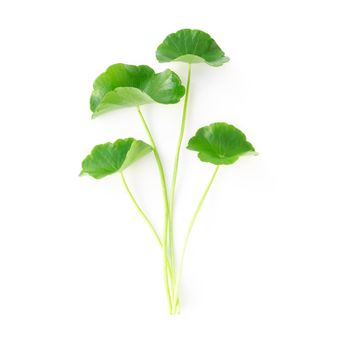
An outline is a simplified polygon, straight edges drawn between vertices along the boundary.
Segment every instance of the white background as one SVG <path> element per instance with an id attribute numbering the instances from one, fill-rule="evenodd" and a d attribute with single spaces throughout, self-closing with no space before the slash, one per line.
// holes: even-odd
<path id="1" fill-rule="evenodd" d="M 297 350 L 354 349 L 354 244 L 353 205 L 354 29 L 352 1 L 177 1 L 13 1 L 2 1 L 0 7 L 1 59 L 0 194 L 1 207 L 0 238 L 0 350 L 183 349 Z M 200 127 L 215 121 L 227 121 L 242 129 L 259 152 L 259 156 L 243 159 L 235 165 L 221 169 L 196 223 L 188 252 L 182 290 L 183 310 L 180 316 L 172 317 L 167 314 L 160 252 L 153 237 L 129 201 L 118 176 L 112 176 L 99 181 L 78 177 L 81 161 L 95 144 L 130 136 L 147 140 L 134 110 L 121 110 L 91 121 L 88 102 L 94 78 L 112 63 L 148 64 L 158 70 L 171 67 L 185 80 L 187 67 L 182 64 L 158 64 L 154 57 L 155 49 L 167 34 L 186 27 L 202 29 L 210 33 L 232 61 L 220 68 L 197 65 L 193 69 L 191 99 L 185 141 Z M 181 241 L 191 214 L 213 170 L 211 165 L 199 162 L 195 153 L 183 151 L 176 210 L 178 247 Z M 162 225 L 162 207 L 158 176 L 151 154 L 128 170 L 126 176 L 138 199 L 160 229 Z M 161 151 L 169 179 L 182 108 L 180 104 L 173 106 L 151 105 L 143 109 Z"/>

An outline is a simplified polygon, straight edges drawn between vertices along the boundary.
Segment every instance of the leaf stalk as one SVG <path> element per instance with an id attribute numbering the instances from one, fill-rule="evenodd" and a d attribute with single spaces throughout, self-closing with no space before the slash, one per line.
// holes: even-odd
<path id="1" fill-rule="evenodd" d="M 169 273 L 168 267 L 170 264 L 168 249 L 168 240 L 169 218 L 169 201 L 166 182 L 165 175 L 160 156 L 153 138 L 148 126 L 146 122 L 139 106 L 138 105 L 137 110 L 140 118 L 142 122 L 151 144 L 156 161 L 159 173 L 163 197 L 164 205 L 164 226 L 162 242 L 163 251 L 164 269 L 164 275 L 165 287 L 168 301 L 169 309 L 170 313 L 172 313 L 172 298 L 174 297 L 171 292 L 171 288 L 173 292 L 173 274 Z"/>
<path id="2" fill-rule="evenodd" d="M 188 227 L 187 233 L 185 237 L 182 250 L 181 257 L 177 272 L 176 280 L 174 288 L 175 292 L 174 296 L 173 301 L 172 313 L 177 313 L 178 309 L 179 302 L 178 301 L 179 297 L 179 293 L 184 262 L 186 250 L 188 245 L 189 240 L 194 224 L 203 204 L 213 182 L 216 176 L 220 166 L 216 166 L 216 167 L 210 180 L 208 183 L 206 188 L 199 202 L 195 211 Z"/>
<path id="3" fill-rule="evenodd" d="M 163 245 L 161 239 L 155 228 L 150 220 L 142 209 L 137 202 L 130 189 L 123 174 L 123 172 L 120 173 L 123 184 L 128 194 L 137 210 L 143 218 L 150 228 L 158 242 L 161 248 Z"/>
<path id="4" fill-rule="evenodd" d="M 169 230 L 170 248 L 173 252 L 174 248 L 173 245 L 174 241 L 173 236 L 173 218 L 175 198 L 175 190 L 177 179 L 179 165 L 179 161 L 181 145 L 183 140 L 184 133 L 187 114 L 187 108 L 189 99 L 189 95 L 191 78 L 191 65 L 189 62 L 188 67 L 188 74 L 187 78 L 186 91 L 184 101 L 182 116 L 181 126 L 175 155 L 174 165 L 172 178 L 170 196 L 170 221 Z"/>

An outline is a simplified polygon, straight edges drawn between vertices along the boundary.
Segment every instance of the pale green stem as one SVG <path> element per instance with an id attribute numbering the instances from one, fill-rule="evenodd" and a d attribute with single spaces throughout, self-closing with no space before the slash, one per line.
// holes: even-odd
<path id="1" fill-rule="evenodd" d="M 186 250 L 193 227 L 193 226 L 202 206 L 212 184 L 214 180 L 219 169 L 219 166 L 216 166 L 215 170 L 202 196 L 195 211 L 188 228 L 187 234 L 186 234 L 182 250 L 180 262 L 177 272 L 176 283 L 174 288 L 175 292 L 173 302 L 173 313 L 176 313 L 178 305 L 179 293 L 184 262 Z"/>
<path id="2" fill-rule="evenodd" d="M 163 248 L 163 245 L 160 237 L 150 220 L 145 213 L 141 208 L 137 202 L 129 187 L 123 174 L 123 172 L 119 173 L 121 174 L 122 181 L 127 192 L 133 203 L 137 209 L 148 225 L 151 229 L 158 242 L 160 247 Z M 168 262 L 168 269 L 171 274 L 172 270 L 170 265 Z"/>
<path id="3" fill-rule="evenodd" d="M 151 144 L 156 161 L 160 177 L 161 184 L 163 196 L 164 206 L 164 226 L 162 244 L 163 248 L 164 268 L 164 274 L 165 286 L 168 302 L 170 314 L 172 311 L 172 305 L 170 285 L 168 269 L 169 261 L 167 242 L 168 237 L 169 215 L 169 202 L 166 183 L 165 176 L 161 160 L 157 148 L 150 131 L 148 126 L 144 118 L 139 106 L 138 105 L 137 110 L 139 115 L 147 134 Z M 173 276 L 170 274 L 171 280 L 174 280 Z M 173 284 L 171 287 L 173 288 Z"/>
<path id="4" fill-rule="evenodd" d="M 175 190 L 178 171 L 179 163 L 179 159 L 181 146 L 183 139 L 185 127 L 186 118 L 187 114 L 187 107 L 188 103 L 190 86 L 191 76 L 191 64 L 188 64 L 188 72 L 186 88 L 182 117 L 180 132 L 176 150 L 174 164 L 172 179 L 171 185 L 170 200 L 170 215 L 169 236 L 169 240 L 171 255 L 174 259 L 174 255 L 173 220 L 175 196 Z M 172 260 L 172 268 L 174 268 L 174 260 Z"/>
<path id="5" fill-rule="evenodd" d="M 158 242 L 161 247 L 162 247 L 162 243 L 161 239 L 158 234 L 155 228 L 151 222 L 150 220 L 142 209 L 137 202 L 130 189 L 123 174 L 123 172 L 121 172 L 121 178 L 125 188 L 128 194 L 136 208 L 140 214 L 146 222 L 152 231 Z"/>

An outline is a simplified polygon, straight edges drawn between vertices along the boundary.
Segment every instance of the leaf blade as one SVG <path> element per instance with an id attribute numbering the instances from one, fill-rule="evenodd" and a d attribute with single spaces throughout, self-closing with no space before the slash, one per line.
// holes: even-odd
<path id="1" fill-rule="evenodd" d="M 197 63 L 201 63 L 203 62 L 211 66 L 218 67 L 229 61 L 229 59 L 211 36 L 207 33 L 200 30 L 183 29 L 167 36 L 164 40 L 158 47 L 156 51 L 156 58 L 161 63 L 175 61 L 183 62 L 192 64 Z"/>
<path id="2" fill-rule="evenodd" d="M 235 163 L 240 157 L 255 151 L 253 145 L 247 141 L 246 136 L 238 129 L 232 125 L 220 122 L 218 123 L 214 123 L 199 129 L 195 135 L 189 141 L 187 148 L 190 150 L 198 152 L 198 158 L 202 161 L 211 163 L 217 165 L 227 165 Z"/>
<path id="3" fill-rule="evenodd" d="M 104 144 L 96 145 L 88 156 L 82 161 L 82 169 L 79 176 L 88 175 L 96 179 L 100 179 L 109 175 L 122 171 L 135 162 L 152 151 L 152 147 L 144 142 L 133 138 L 128 138 L 126 139 L 118 139 L 113 143 L 109 142 Z"/>
<path id="4" fill-rule="evenodd" d="M 119 63 L 109 66 L 106 71 L 98 76 L 94 82 L 93 87 L 93 91 L 90 98 L 90 107 L 94 118 L 106 112 L 116 109 L 137 106 L 155 102 L 165 104 L 173 104 L 179 102 L 184 95 L 185 89 L 178 75 L 172 71 L 168 69 L 160 73 L 155 73 L 153 69 L 146 65 L 136 66 Z"/>

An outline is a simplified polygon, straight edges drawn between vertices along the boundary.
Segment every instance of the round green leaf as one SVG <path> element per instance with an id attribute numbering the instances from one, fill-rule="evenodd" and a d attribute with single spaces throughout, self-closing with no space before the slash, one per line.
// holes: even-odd
<path id="1" fill-rule="evenodd" d="M 155 73 L 153 69 L 145 65 L 136 66 L 119 63 L 111 66 L 95 80 L 90 101 L 90 106 L 94 117 L 109 111 L 120 108 L 138 106 L 144 104 L 156 102 L 164 104 L 171 104 L 179 102 L 184 95 L 185 90 L 178 75 L 172 71 L 168 69 L 160 73 Z"/>
<path id="2" fill-rule="evenodd" d="M 89 175 L 97 179 L 99 179 L 117 172 L 120 172 L 139 159 L 152 151 L 152 147 L 144 142 L 133 138 L 128 138 L 126 139 L 119 139 L 113 143 L 107 142 L 109 143 L 102 144 L 95 146 L 89 155 L 82 161 L 82 170 L 80 175 Z"/>
<path id="3" fill-rule="evenodd" d="M 189 63 L 199 63 L 204 62 L 211 66 L 220 66 L 229 61 L 229 59 L 220 48 L 215 41 L 210 35 L 200 30 L 183 29 L 167 36 L 163 42 L 158 47 L 156 53 L 156 57 L 159 62 L 164 63 L 162 62 L 179 61 Z"/>
<path id="4" fill-rule="evenodd" d="M 232 125 L 225 123 L 219 122 L 200 128 L 197 132 L 195 136 L 190 139 L 187 148 L 198 152 L 198 156 L 201 161 L 212 163 L 216 165 L 231 164 L 237 161 L 239 157 L 255 151 L 253 145 L 246 140 L 246 136 L 238 129 Z"/>

